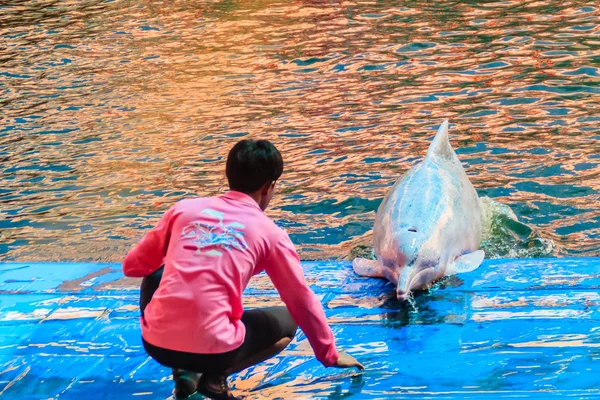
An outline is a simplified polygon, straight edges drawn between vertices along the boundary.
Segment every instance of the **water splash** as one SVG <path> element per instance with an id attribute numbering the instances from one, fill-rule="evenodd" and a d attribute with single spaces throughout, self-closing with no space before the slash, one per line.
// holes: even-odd
<path id="1" fill-rule="evenodd" d="M 512 209 L 507 205 L 493 200 L 488 197 L 481 197 L 483 237 L 481 247 L 486 253 L 486 258 L 535 258 L 552 256 L 555 252 L 556 246 L 551 239 L 543 238 L 541 234 L 533 227 L 519 221 Z"/>
<path id="2" fill-rule="evenodd" d="M 413 292 L 409 292 L 406 302 L 410 305 L 412 312 L 418 312 L 417 304 L 415 300 Z"/>

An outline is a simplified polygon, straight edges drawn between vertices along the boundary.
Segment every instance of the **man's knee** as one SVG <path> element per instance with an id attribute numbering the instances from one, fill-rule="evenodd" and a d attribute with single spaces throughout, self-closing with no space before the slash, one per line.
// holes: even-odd
<path id="1" fill-rule="evenodd" d="M 297 331 L 298 326 L 285 306 L 272 307 L 272 311 L 276 316 L 280 324 L 282 331 L 282 336 L 287 338 L 293 339 Z"/>
<path id="2" fill-rule="evenodd" d="M 295 337 L 298 327 L 296 323 L 294 321 L 293 324 L 290 325 L 287 337 L 288 337 L 291 339 L 293 339 Z"/>
<path id="3" fill-rule="evenodd" d="M 284 333 L 287 335 L 284 335 L 288 337 L 292 340 L 295 336 L 298 328 L 298 326 L 291 316 L 288 311 L 289 319 L 288 317 L 286 325 L 284 328 Z"/>

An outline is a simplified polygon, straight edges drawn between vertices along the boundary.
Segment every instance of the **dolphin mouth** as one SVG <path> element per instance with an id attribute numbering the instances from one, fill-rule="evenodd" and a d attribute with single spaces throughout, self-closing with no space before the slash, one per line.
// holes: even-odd
<path id="1" fill-rule="evenodd" d="M 416 289 L 425 289 L 421 283 L 430 281 L 427 278 L 435 272 L 435 266 L 431 266 L 423 269 L 411 276 L 403 282 L 399 282 L 396 292 L 397 299 L 401 301 L 406 301 L 411 296 L 413 283 L 417 282 Z"/>
<path id="2" fill-rule="evenodd" d="M 397 290 L 396 295 L 397 299 L 400 301 L 406 301 L 408 300 L 410 296 L 410 292 L 398 291 Z"/>

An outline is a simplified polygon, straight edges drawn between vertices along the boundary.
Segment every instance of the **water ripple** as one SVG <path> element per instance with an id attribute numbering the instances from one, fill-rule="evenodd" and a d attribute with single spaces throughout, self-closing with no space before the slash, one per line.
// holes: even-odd
<path id="1" fill-rule="evenodd" d="M 283 152 L 287 166 L 271 216 L 288 229 L 304 258 L 347 257 L 355 244 L 368 243 L 375 210 L 393 181 L 423 157 L 436 127 L 445 117 L 451 120 L 451 140 L 479 193 L 511 206 L 520 219 L 557 244 L 556 255 L 599 255 L 600 223 L 599 112 L 600 19 L 598 6 L 589 0 L 554 3 L 511 1 L 476 4 L 461 1 L 433 2 L 417 1 L 404 6 L 359 2 L 237 2 L 54 0 L 31 2 L 5 0 L 0 10 L 0 102 L 3 112 L 0 116 L 0 257 L 5 260 L 120 260 L 127 250 L 172 202 L 188 196 L 217 194 L 224 190 L 224 159 L 229 148 L 242 137 L 263 137 L 273 140 Z"/>

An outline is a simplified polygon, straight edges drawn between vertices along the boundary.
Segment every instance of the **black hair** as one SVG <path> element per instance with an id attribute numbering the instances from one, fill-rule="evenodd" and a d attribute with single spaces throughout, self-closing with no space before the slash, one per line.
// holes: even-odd
<path id="1" fill-rule="evenodd" d="M 226 167 L 226 174 L 230 189 L 245 193 L 251 193 L 256 191 L 261 188 L 264 184 L 274 182 L 280 177 L 283 171 L 283 160 L 280 153 L 273 144 L 266 140 L 256 140 L 246 139 L 238 142 L 230 151 L 227 158 Z"/>

